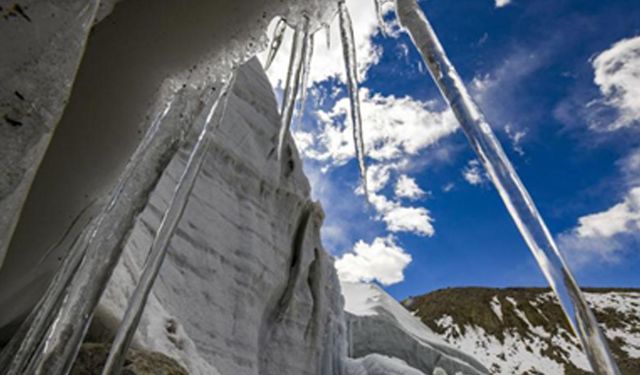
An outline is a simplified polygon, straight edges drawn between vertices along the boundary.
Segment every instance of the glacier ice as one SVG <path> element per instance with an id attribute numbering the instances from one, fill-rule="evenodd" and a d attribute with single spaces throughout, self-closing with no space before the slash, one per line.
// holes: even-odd
<path id="1" fill-rule="evenodd" d="M 198 133 L 198 137 L 191 150 L 183 172 L 176 186 L 168 207 L 159 226 L 147 257 L 145 261 L 140 279 L 131 298 L 113 343 L 103 371 L 104 375 L 112 374 L 116 375 L 120 373 L 131 341 L 138 325 L 149 295 L 166 254 L 170 240 L 174 236 L 179 222 L 183 216 L 189 196 L 192 191 L 197 177 L 200 172 L 209 148 L 210 138 L 215 136 L 214 132 L 219 122 L 223 120 L 226 109 L 229 90 L 235 80 L 233 76 L 224 85 L 218 95 L 212 95 L 213 103 L 206 106 L 197 120 L 196 130 Z"/>
<path id="2" fill-rule="evenodd" d="M 307 94 L 307 90 L 309 82 L 309 78 L 314 50 L 314 34 L 309 34 L 307 45 L 306 52 L 303 58 L 302 70 L 301 75 L 300 100 L 298 112 L 297 117 L 301 122 L 304 114 L 304 112 Z"/>
<path id="3" fill-rule="evenodd" d="M 0 192 L 0 265 L 29 187 L 55 126 L 60 122 L 19 222 L 5 267 L 0 272 L 0 302 L 16 299 L 15 305 L 0 314 L 0 327 L 17 321 L 33 307 L 47 284 L 49 288 L 30 317 L 3 353 L 4 360 L 16 350 L 20 353 L 10 372 L 64 373 L 70 369 L 75 352 L 87 332 L 114 333 L 137 275 L 164 211 L 179 227 L 172 240 L 200 253 L 171 252 L 166 266 L 173 273 L 165 277 L 160 273 L 134 344 L 155 347 L 185 362 L 193 373 L 251 373 L 247 366 L 261 373 L 298 373 L 349 374 L 350 368 L 371 373 L 382 368 L 408 374 L 422 370 L 408 364 L 416 355 L 398 354 L 400 360 L 369 353 L 359 360 L 346 359 L 347 343 L 354 351 L 357 336 L 382 351 L 391 350 L 375 331 L 391 329 L 405 345 L 413 345 L 417 336 L 402 324 L 366 318 L 349 316 L 346 321 L 368 327 L 357 332 L 345 327 L 334 269 L 321 247 L 318 232 L 323 213 L 308 203 L 308 184 L 297 166 L 301 164 L 294 146 L 285 144 L 298 96 L 306 87 L 313 34 L 324 27 L 328 18 L 338 13 L 351 108 L 356 156 L 367 196 L 365 154 L 360 114 L 357 66 L 351 20 L 344 1 L 255 2 L 186 0 L 178 5 L 144 0 L 136 1 L 112 1 L 66 2 L 67 10 L 34 0 L 34 15 L 52 10 L 61 17 L 46 24 L 42 32 L 54 35 L 51 47 L 38 50 L 47 60 L 25 53 L 13 61 L 0 60 L 0 77 L 10 77 L 27 61 L 36 60 L 36 70 L 26 70 L 26 78 L 45 90 L 28 92 L 52 101 L 22 103 L 23 91 L 0 90 L 0 97 L 24 107 L 41 108 L 43 113 L 29 113 L 45 127 L 34 134 L 20 133 L 22 126 L 5 139 L 29 144 L 3 160 L 2 168 L 22 167 Z M 268 109 L 274 103 L 259 82 L 242 81 L 262 96 L 234 88 L 237 97 L 229 124 L 249 126 L 244 128 L 221 128 L 221 138 L 229 143 L 214 142 L 205 158 L 201 175 L 227 194 L 198 183 L 188 198 L 199 202 L 182 221 L 170 207 L 170 197 L 182 170 L 195 171 L 181 142 L 212 94 L 207 94 L 225 74 L 267 45 L 264 33 L 269 18 L 280 17 L 269 52 L 273 60 L 286 23 L 297 30 L 280 119 Z M 555 246 L 529 197 L 482 116 L 469 97 L 415 1 L 396 0 L 400 18 L 421 51 L 441 87 L 537 257 L 564 266 Z M 577 325 L 584 321 L 596 346 L 601 338 L 589 310 L 577 305 Z M 185 311 L 184 302 L 199 298 L 200 309 L 217 309 L 214 323 L 197 312 Z M 580 302 L 580 293 L 568 272 L 549 279 L 568 286 L 569 297 Z M 76 71 L 91 24 L 93 36 L 76 76 Z M 216 279 L 231 288 L 231 295 L 203 276 L 219 273 Z M 525 209 L 533 226 L 525 227 L 517 215 L 519 207 Z M 164 118 L 159 130 L 144 116 L 159 114 Z M 446 350 L 421 341 L 421 349 L 431 353 Z M 147 133 L 131 161 L 126 160 L 140 138 L 137 134 Z M 251 252 L 257 248 L 270 248 L 274 259 Z M 381 0 L 376 0 L 381 29 L 385 32 Z M 239 275 L 264 283 L 259 291 Z M 269 160 L 275 139 L 279 162 Z M 269 131 L 251 126 L 262 117 Z M 15 33 L 0 33 L 4 47 Z M 91 137 L 81 135 L 89 120 Z M 512 184 L 510 189 L 500 189 L 501 180 Z M 34 267 L 25 259 L 44 259 Z M 252 67 L 247 67 L 254 78 L 262 75 Z M 279 226 L 267 220 L 274 217 L 283 219 Z M 153 271 L 148 283 L 141 284 L 150 289 L 155 276 Z M 507 192 L 521 199 L 513 205 Z M 127 37 L 127 51 L 122 50 L 122 38 Z M 307 223 L 315 228 L 304 236 Z M 244 349 L 245 358 L 239 362 L 238 354 Z M 210 243 L 210 238 L 223 239 L 220 243 Z M 212 228 L 214 221 L 226 230 Z M 236 238 L 226 238 L 233 233 L 243 233 Z M 223 174 L 214 177 L 208 168 Z M 204 295 L 196 298 L 193 287 Z M 3 119 L 15 126 L 15 118 Z M 214 201 L 222 207 L 206 207 Z M 72 92 L 68 106 L 63 100 Z M 189 299 L 180 293 L 189 290 Z M 232 336 L 239 344 L 229 344 Z M 270 126 L 279 121 L 280 129 Z"/>
<path id="4" fill-rule="evenodd" d="M 368 200 L 368 193 L 366 171 L 365 152 L 362 125 L 362 120 L 359 93 L 357 62 L 352 20 L 344 1 L 340 1 L 339 6 L 340 32 L 344 59 L 345 61 L 345 69 L 350 100 L 354 144 L 356 157 L 361 176 L 364 195 Z"/>
<path id="5" fill-rule="evenodd" d="M 308 18 L 304 18 L 302 25 L 297 26 L 294 35 L 292 43 L 291 53 L 284 93 L 281 112 L 281 125 L 276 148 L 277 160 L 281 160 L 286 138 L 288 136 L 299 90 L 302 73 L 304 66 L 304 59 L 310 46 L 310 22 Z"/>
<path id="6" fill-rule="evenodd" d="M 0 267 L 3 263 L 10 241 L 34 177 L 60 119 L 65 104 L 68 100 L 87 37 L 97 11 L 99 0 L 75 0 L 62 2 L 32 1 L 20 8 L 20 12 L 12 11 L 17 17 L 4 17 L 0 23 L 0 46 L 3 52 L 0 56 L 0 125 L 0 138 L 2 142 L 0 149 L 0 226 Z M 3 4 L 7 12 L 18 4 Z M 39 22 L 46 18 L 48 22 Z"/>
<path id="7" fill-rule="evenodd" d="M 268 54 L 265 64 L 265 70 L 268 70 L 276 56 L 279 49 L 282 43 L 285 33 L 287 29 L 287 25 L 284 19 L 279 19 L 272 36 Z"/>

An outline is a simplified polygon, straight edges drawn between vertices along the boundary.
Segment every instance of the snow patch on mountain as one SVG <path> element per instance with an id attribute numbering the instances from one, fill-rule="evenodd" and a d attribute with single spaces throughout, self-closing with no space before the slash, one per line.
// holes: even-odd
<path id="1" fill-rule="evenodd" d="M 463 352 L 473 356 L 494 373 L 505 374 L 590 374 L 591 368 L 578 340 L 571 331 L 554 295 L 548 289 L 524 288 L 499 289 L 479 288 L 453 288 L 434 292 L 423 296 L 410 298 L 404 302 L 404 306 L 421 318 L 423 322 L 448 343 Z M 637 373 L 640 365 L 640 290 L 609 290 L 587 289 L 586 298 L 601 325 L 623 373 Z"/>

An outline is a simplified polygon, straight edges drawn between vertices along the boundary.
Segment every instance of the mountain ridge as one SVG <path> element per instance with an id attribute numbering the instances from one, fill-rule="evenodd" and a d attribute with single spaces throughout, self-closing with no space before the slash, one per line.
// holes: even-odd
<path id="1" fill-rule="evenodd" d="M 450 344 L 473 355 L 494 373 L 535 374 L 544 373 L 589 374 L 590 368 L 577 340 L 571 332 L 568 322 L 550 289 L 541 287 L 517 287 L 497 288 L 475 287 L 443 288 L 420 296 L 412 296 L 402 301 L 402 305 L 418 317 L 430 328 Z M 604 288 L 583 288 L 586 297 L 603 329 L 623 374 L 640 374 L 640 288 Z"/>

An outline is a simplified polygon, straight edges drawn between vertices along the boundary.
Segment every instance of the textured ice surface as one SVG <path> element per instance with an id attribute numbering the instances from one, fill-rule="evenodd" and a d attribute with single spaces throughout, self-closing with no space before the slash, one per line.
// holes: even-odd
<path id="1" fill-rule="evenodd" d="M 248 58 L 266 46 L 266 27 L 274 16 L 287 16 L 290 21 L 296 20 L 295 13 L 314 0 L 299 1 L 291 8 L 284 2 L 258 2 L 251 0 L 186 0 L 177 2 L 148 0 L 112 1 L 101 3 L 99 18 L 103 20 L 95 25 L 80 65 L 68 103 L 57 97 L 72 82 L 63 79 L 67 64 L 33 47 L 46 47 L 50 44 L 36 45 L 24 31 L 35 25 L 22 18 L 0 19 L 1 30 L 0 47 L 13 50 L 13 39 L 17 45 L 15 51 L 33 51 L 35 62 L 11 65 L 7 60 L 20 54 L 0 54 L 2 70 L 9 65 L 8 78 L 19 68 L 35 79 L 28 97 L 18 90 L 26 98 L 25 109 L 36 99 L 47 114 L 64 112 L 30 191 L 0 274 L 0 304 L 4 307 L 0 315 L 0 328 L 16 323 L 39 298 L 69 247 L 69 242 L 99 209 L 101 199 L 108 194 L 153 117 L 164 107 L 171 93 L 184 86 L 195 97 L 190 100 L 191 107 L 182 111 L 177 122 L 185 124 L 192 121 L 198 101 L 197 94 L 210 85 L 221 72 L 227 72 L 231 64 Z M 73 53 L 78 34 L 69 14 L 49 18 L 37 16 L 39 7 L 44 7 L 43 13 L 52 14 L 53 2 L 36 0 L 28 2 L 32 21 L 38 20 L 38 36 L 43 38 L 64 25 L 65 35 L 50 35 L 63 40 L 55 45 L 68 46 L 53 52 Z M 2 209 L 3 220 L 0 226 L 7 228 L 18 212 L 19 204 L 14 209 Z M 7 145 L 15 145 L 13 138 L 1 136 L 0 152 L 8 150 Z M 44 78 L 25 70 L 34 66 L 48 74 Z M 22 102 L 12 89 L 6 93 L 16 103 Z M 4 232 L 0 237 L 0 249 L 9 242 Z M 10 86 L 14 79 L 3 80 L 2 90 Z M 76 16 L 82 12 L 75 8 L 66 10 Z M 332 1 L 322 11 L 332 12 Z M 56 2 L 70 6 L 74 1 Z M 0 342 L 7 336 L 0 330 Z M 8 179 L 3 175 L 0 179 L 4 184 Z M 55 99 L 50 108 L 45 105 Z"/>
<path id="2" fill-rule="evenodd" d="M 287 147 L 287 177 L 281 180 L 278 174 L 279 164 L 274 158 L 267 158 L 278 130 L 279 118 L 270 85 L 256 60 L 241 70 L 228 104 L 227 115 L 215 137 L 174 238 L 142 319 L 134 345 L 174 357 L 194 374 L 287 374 L 341 374 L 332 368 L 341 366 L 345 356 L 340 353 L 344 343 L 340 293 L 332 260 L 324 253 L 318 236 L 323 212 L 315 206 L 310 224 L 303 236 L 302 246 L 296 249 L 291 242 L 298 229 L 299 216 L 309 197 L 309 185 L 301 170 L 301 163 L 295 148 Z M 172 163 L 135 228 L 122 261 L 114 273 L 114 281 L 103 298 L 90 336 L 96 338 L 113 330 L 144 259 L 149 245 L 184 165 L 186 153 L 182 153 Z"/>
<path id="3" fill-rule="evenodd" d="M 342 292 L 345 298 L 345 310 L 347 314 L 347 324 L 348 350 L 351 357 L 358 358 L 377 353 L 383 355 L 402 359 L 412 367 L 426 374 L 431 374 L 437 367 L 441 367 L 452 374 L 459 372 L 466 374 L 489 374 L 488 370 L 473 358 L 447 344 L 436 334 L 379 287 L 371 284 L 351 283 L 342 283 Z M 374 360 L 369 357 L 365 362 Z"/>
<path id="4" fill-rule="evenodd" d="M 47 1 L 30 0 L 12 3 L 3 2 L 0 20 L 0 68 L 0 155 L 0 268 L 3 263 L 12 233 L 33 179 L 68 99 L 89 30 L 93 22 L 99 0 L 75 0 L 51 2 Z"/>
<path id="5" fill-rule="evenodd" d="M 295 147 L 286 140 L 280 161 L 268 157 L 277 141 L 280 120 L 271 87 L 256 60 L 242 69 L 229 101 L 228 114 L 213 142 L 150 298 L 133 345 L 167 354 L 185 365 L 192 374 L 350 374 L 351 367 L 369 373 L 421 373 L 405 363 L 415 362 L 415 350 L 396 355 L 400 360 L 371 354 L 354 361 L 347 359 L 345 320 L 334 264 L 321 247 L 318 230 L 324 216 L 320 207 L 309 202 L 309 188 Z M 45 50 L 28 49 L 33 43 L 23 34 L 1 34 L 1 43 L 24 43 L 27 49 L 15 62 L 0 61 L 4 78 L 27 66 L 26 79 L 36 78 L 30 90 L 0 92 L 46 112 L 42 124 L 58 127 L 32 188 L 0 276 L 0 327 L 8 334 L 35 303 L 81 229 L 94 218 L 151 121 L 177 95 L 178 110 L 172 114 L 170 126 L 192 125 L 208 90 L 220 89 L 215 83 L 236 64 L 244 61 L 266 46 L 264 30 L 273 16 L 284 16 L 290 26 L 300 26 L 306 18 L 312 31 L 322 28 L 324 19 L 337 13 L 336 1 L 261 2 L 242 0 L 160 2 L 154 0 L 102 1 L 94 19 L 97 3 L 91 2 L 39 24 L 41 35 L 54 38 L 36 43 Z M 186 148 L 173 158 L 134 228 L 89 332 L 89 340 L 104 341 L 112 338 L 159 223 L 186 162 Z M 3 213 L 0 243 L 5 248 L 22 199 L 52 131 L 45 127 L 44 132 L 16 136 L 19 141 L 45 140 L 32 149 L 22 148 L 9 156 L 28 162 L 17 182 L 26 184 L 13 190 L 14 170 L 3 171 L 2 183 L 9 182 L 7 191 L 22 193 Z M 417 331 L 408 331 L 402 321 L 399 341 L 413 346 L 417 339 L 430 355 L 446 354 L 443 364 L 458 360 L 458 354 L 443 346 L 428 346 Z M 18 11 L 12 21 L 31 22 L 54 7 L 43 1 L 28 1 L 28 12 Z M 398 325 L 382 319 L 357 331 L 375 337 L 379 329 L 397 330 Z M 90 24 L 94 25 L 79 71 L 75 71 Z M 119 226 L 108 248 L 118 242 L 129 220 L 115 221 Z M 77 318 L 62 313 L 66 320 L 88 320 L 90 309 Z M 81 299 L 82 284 L 76 281 L 73 298 Z M 3 113 L 3 119 L 16 129 L 23 126 Z M 348 67 L 355 67 L 354 56 L 347 51 Z M 93 273 L 85 272 L 80 279 L 89 282 Z M 2 138 L 0 143 L 6 146 L 13 138 Z M 59 2 L 72 8 L 75 1 Z M 72 97 L 65 101 L 73 81 Z M 19 33 L 31 26 L 15 27 Z M 48 48 L 62 55 L 50 56 Z M 25 101 L 24 92 L 35 94 Z M 348 22 L 343 22 L 343 32 L 348 31 Z M 354 43 L 346 39 L 345 49 Z"/>

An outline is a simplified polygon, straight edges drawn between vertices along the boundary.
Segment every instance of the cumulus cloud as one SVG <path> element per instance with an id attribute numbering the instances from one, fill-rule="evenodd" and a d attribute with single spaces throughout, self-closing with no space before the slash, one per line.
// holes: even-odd
<path id="1" fill-rule="evenodd" d="M 434 220 L 427 209 L 423 207 L 411 207 L 403 206 L 401 203 L 388 200 L 384 195 L 371 194 L 369 198 L 370 202 L 377 212 L 377 218 L 385 223 L 389 231 L 394 232 L 410 232 L 421 236 L 425 236 L 429 237 L 435 235 L 435 230 L 432 224 Z"/>
<path id="2" fill-rule="evenodd" d="M 395 193 L 396 197 L 401 198 L 407 198 L 413 200 L 423 197 L 425 193 L 416 183 L 415 179 L 403 174 L 398 177 L 395 188 Z"/>
<path id="3" fill-rule="evenodd" d="M 496 8 L 500 8 L 509 5 L 511 2 L 511 0 L 495 0 L 495 4 Z"/>
<path id="4" fill-rule="evenodd" d="M 422 101 L 409 97 L 384 96 L 364 88 L 360 90 L 362 118 L 365 129 L 364 138 L 367 157 L 377 161 L 391 161 L 417 155 L 421 151 L 436 143 L 457 130 L 458 126 L 452 113 L 448 110 L 440 111 L 436 109 L 436 103 L 432 101 Z M 342 98 L 328 111 L 318 111 L 317 116 L 320 122 L 320 128 L 311 132 L 299 132 L 295 134 L 296 140 L 303 138 L 304 142 L 298 144 L 304 157 L 330 163 L 335 166 L 343 165 L 355 157 L 353 143 L 352 126 L 349 115 L 350 107 L 348 98 Z"/>
<path id="5" fill-rule="evenodd" d="M 592 60 L 592 64 L 595 76 L 594 81 L 599 88 L 604 98 L 606 104 L 617 109 L 619 115 L 617 119 L 604 128 L 610 131 L 637 124 L 640 118 L 640 36 L 632 38 L 623 39 L 601 53 Z"/>
<path id="6" fill-rule="evenodd" d="M 434 235 L 433 219 L 427 209 L 422 207 L 408 207 L 397 201 L 392 201 L 380 192 L 396 177 L 396 198 L 418 199 L 424 193 L 411 178 L 402 172 L 410 166 L 411 162 L 420 152 L 442 140 L 457 130 L 458 126 L 451 112 L 447 110 L 438 110 L 435 102 L 418 100 L 408 97 L 385 96 L 372 93 L 366 89 L 361 89 L 361 106 L 363 122 L 365 128 L 364 137 L 366 153 L 369 160 L 367 179 L 372 204 L 376 211 L 376 219 L 385 223 L 390 232 L 409 232 L 422 236 L 430 236 Z M 319 125 L 318 129 L 295 131 L 294 137 L 304 157 L 325 164 L 325 170 L 342 166 L 355 158 L 353 142 L 352 127 L 349 114 L 350 108 L 348 98 L 343 98 L 336 101 L 332 107 L 325 111 L 317 111 L 316 115 Z M 362 195 L 362 187 L 355 190 Z"/>
<path id="7" fill-rule="evenodd" d="M 616 262 L 620 260 L 630 241 L 637 238 L 640 233 L 640 186 L 631 189 L 621 202 L 604 211 L 584 216 L 578 219 L 578 225 L 571 230 L 563 233 L 558 236 L 559 245 L 573 263 L 579 266 L 593 261 Z"/>
<path id="8" fill-rule="evenodd" d="M 628 193 L 623 202 L 617 204 L 605 211 L 585 216 L 580 218 L 578 227 L 576 229 L 577 235 L 581 237 L 611 237 L 618 234 L 623 233 L 635 232 L 640 230 L 640 187 L 636 187 Z"/>
<path id="9" fill-rule="evenodd" d="M 363 241 L 358 241 L 353 248 L 353 252 L 347 253 L 336 260 L 335 265 L 339 276 L 342 281 L 355 282 L 370 282 L 376 280 L 385 285 L 395 284 L 404 280 L 404 270 L 412 260 L 411 255 L 407 253 L 404 249 L 397 245 L 395 237 L 390 235 L 386 237 L 377 237 L 369 244 Z"/>
<path id="10" fill-rule="evenodd" d="M 464 178 L 469 184 L 474 185 L 480 185 L 487 181 L 486 175 L 481 166 L 479 161 L 475 159 L 468 161 L 467 166 L 463 169 L 462 174 Z"/>

